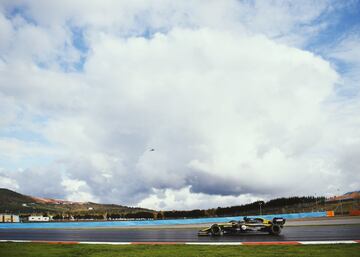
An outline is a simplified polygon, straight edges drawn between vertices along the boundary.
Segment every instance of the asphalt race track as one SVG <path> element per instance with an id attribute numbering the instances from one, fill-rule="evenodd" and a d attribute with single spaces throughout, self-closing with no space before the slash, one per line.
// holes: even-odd
<path id="1" fill-rule="evenodd" d="M 312 241 L 335 240 L 360 240 L 360 225 L 356 225 L 332 226 L 307 226 L 285 227 L 280 236 L 275 236 L 259 233 L 248 233 L 240 235 L 229 235 L 218 237 L 197 236 L 198 229 L 191 228 L 171 229 L 159 229 L 155 228 L 151 229 L 85 229 L 81 230 L 67 229 L 0 229 L 0 240 L 29 240 L 52 241 L 90 241 L 113 242 L 210 242 L 245 242 L 268 241 Z"/>

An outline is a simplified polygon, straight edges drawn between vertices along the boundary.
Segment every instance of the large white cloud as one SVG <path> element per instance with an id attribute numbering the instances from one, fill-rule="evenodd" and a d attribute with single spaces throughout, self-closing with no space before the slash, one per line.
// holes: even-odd
<path id="1" fill-rule="evenodd" d="M 359 104 L 347 101 L 339 110 L 334 89 L 340 77 L 326 60 L 309 52 L 292 47 L 304 41 L 294 39 L 292 29 L 300 23 L 306 23 L 316 18 L 327 5 L 321 3 L 309 13 L 309 6 L 273 5 L 269 7 L 263 2 L 252 5 L 227 1 L 221 4 L 214 2 L 202 10 L 203 3 L 177 5 L 166 1 L 160 6 L 152 2 L 127 4 L 115 1 L 111 7 L 78 3 L 74 6 L 39 1 L 24 7 L 25 19 L 20 14 L 11 20 L 0 17 L 0 34 L 13 35 L 1 44 L 0 83 L 0 104 L 4 109 L 0 126 L 8 132 L 14 126 L 33 133 L 41 139 L 30 142 L 6 138 L 0 141 L 1 157 L 18 159 L 22 172 L 4 166 L 1 173 L 6 174 L 6 184 L 15 180 L 18 188 L 24 192 L 76 200 L 93 200 L 168 209 L 216 207 L 223 204 L 239 204 L 261 198 L 290 195 L 317 193 L 328 194 L 337 189 L 357 189 L 360 184 L 353 180 L 358 166 L 347 164 L 350 159 L 356 159 L 359 152 L 359 133 L 356 128 L 360 121 L 353 118 L 353 114 L 359 112 Z M 72 27 L 82 27 L 87 50 L 74 47 Z M 266 9 L 279 16 L 268 24 L 261 20 Z M 40 159 L 36 166 L 23 167 L 26 156 Z M 67 68 L 77 62 L 85 55 L 82 71 Z M 246 12 L 250 16 L 237 20 L 235 12 Z M 269 24 L 284 24 L 279 30 L 268 29 Z M 214 4 L 218 8 L 219 17 L 213 19 Z M 46 164 L 41 160 L 46 157 L 53 159 L 52 163 Z M 26 22 L 27 16 L 34 18 L 36 23 Z M 299 30 L 306 34 L 309 24 Z M 290 9 L 298 15 L 289 15 Z M 231 8 L 230 15 L 224 15 Z M 339 133 L 345 140 L 339 139 Z"/>

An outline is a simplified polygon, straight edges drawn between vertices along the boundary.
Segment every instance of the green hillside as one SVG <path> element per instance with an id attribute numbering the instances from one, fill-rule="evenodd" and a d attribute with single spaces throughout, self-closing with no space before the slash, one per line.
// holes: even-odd
<path id="1" fill-rule="evenodd" d="M 97 214 L 112 213 L 122 214 L 140 212 L 152 212 L 151 210 L 140 208 L 136 208 L 113 204 L 101 204 L 89 202 L 75 202 L 43 198 L 32 197 L 15 192 L 4 188 L 0 188 L 0 213 L 27 214 L 32 214 L 36 213 L 41 214 L 45 213 L 54 215 L 58 214 L 65 215 Z"/>
<path id="2" fill-rule="evenodd" d="M 34 201 L 31 197 L 24 195 L 18 193 L 7 189 L 1 188 L 0 189 L 0 212 L 10 212 L 16 210 L 23 209 L 22 203 L 23 204 L 29 204 L 33 202 Z"/>

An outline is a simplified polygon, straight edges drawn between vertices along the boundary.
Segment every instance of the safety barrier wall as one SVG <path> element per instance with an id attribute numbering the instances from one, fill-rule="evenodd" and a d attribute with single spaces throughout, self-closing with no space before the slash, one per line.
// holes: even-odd
<path id="1" fill-rule="evenodd" d="M 360 216 L 360 210 L 351 210 L 349 213 L 350 216 Z"/>
<path id="2" fill-rule="evenodd" d="M 3 228 L 83 228 L 126 227 L 148 226 L 165 225 L 184 225 L 212 223 L 218 223 L 227 222 L 231 220 L 242 220 L 245 216 L 235 216 L 233 217 L 219 217 L 209 218 L 187 219 L 158 220 L 130 221 L 108 221 L 86 222 L 51 222 L 21 223 L 6 223 L 0 224 L 0 229 Z M 282 217 L 288 219 L 310 218 L 313 217 L 324 217 L 328 216 L 326 212 L 311 212 L 309 213 L 303 213 L 281 214 L 272 215 L 252 216 L 250 217 L 261 217 L 267 219 L 272 219 L 275 217 Z"/>

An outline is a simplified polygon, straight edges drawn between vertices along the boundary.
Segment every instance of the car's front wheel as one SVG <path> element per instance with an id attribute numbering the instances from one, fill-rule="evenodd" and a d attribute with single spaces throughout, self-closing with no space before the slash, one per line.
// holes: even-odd
<path id="1" fill-rule="evenodd" d="M 213 224 L 211 227 L 211 235 L 214 236 L 218 236 L 222 235 L 222 228 L 217 224 Z"/>
<path id="2" fill-rule="evenodd" d="M 281 231 L 281 227 L 279 225 L 275 224 L 274 224 L 270 227 L 269 232 L 270 234 L 275 235 L 280 235 Z"/>

